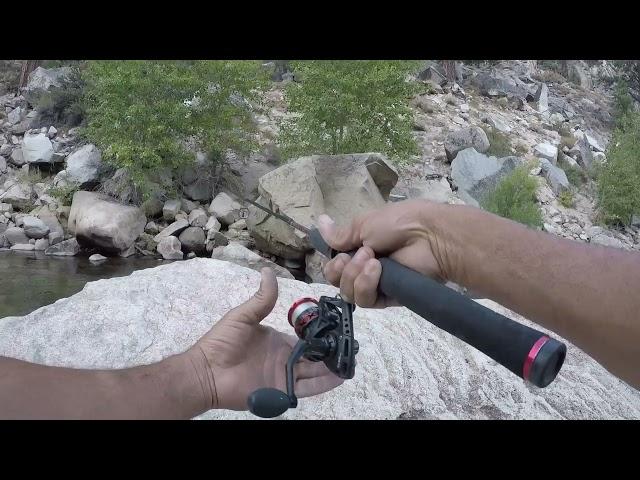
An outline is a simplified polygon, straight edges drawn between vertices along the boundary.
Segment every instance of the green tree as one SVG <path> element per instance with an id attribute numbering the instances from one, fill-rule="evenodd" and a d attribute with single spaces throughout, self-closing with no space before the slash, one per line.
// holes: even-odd
<path id="1" fill-rule="evenodd" d="M 419 154 L 412 132 L 413 115 L 408 105 L 408 98 L 417 91 L 417 84 L 408 80 L 408 75 L 415 72 L 420 66 L 420 62 L 408 61 L 342 61 L 291 61 L 293 70 L 302 81 L 289 83 L 285 91 L 289 110 L 293 115 L 282 123 L 280 142 L 284 159 L 303 155 L 318 154 L 358 153 L 375 151 L 386 154 L 394 160 L 407 161 L 409 156 Z"/>
<path id="2" fill-rule="evenodd" d="M 640 214 L 640 113 L 627 113 L 621 120 L 611 139 L 606 157 L 607 161 L 598 170 L 597 180 L 598 192 L 598 203 L 602 220 L 611 224 L 630 224 L 632 214 Z"/>
<path id="3" fill-rule="evenodd" d="M 229 149 L 243 154 L 254 148 L 253 136 L 254 126 L 249 102 L 258 102 L 260 90 L 268 79 L 257 61 L 89 61 L 82 73 L 86 84 L 84 101 L 87 115 L 86 137 L 95 143 L 102 149 L 105 160 L 118 168 L 126 168 L 135 184 L 144 194 L 148 194 L 147 179 L 162 166 L 177 169 L 195 160 L 194 148 L 187 147 L 189 142 L 202 151 L 208 153 L 213 162 L 220 160 Z"/>

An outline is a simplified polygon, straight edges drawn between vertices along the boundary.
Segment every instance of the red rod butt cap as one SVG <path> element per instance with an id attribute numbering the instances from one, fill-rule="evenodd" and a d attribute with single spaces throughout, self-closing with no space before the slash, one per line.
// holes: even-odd
<path id="1" fill-rule="evenodd" d="M 538 354 L 542 348 L 547 342 L 550 338 L 547 336 L 543 336 L 538 339 L 534 344 L 528 354 L 525 360 L 523 368 L 523 378 L 528 381 L 532 366 Z"/>

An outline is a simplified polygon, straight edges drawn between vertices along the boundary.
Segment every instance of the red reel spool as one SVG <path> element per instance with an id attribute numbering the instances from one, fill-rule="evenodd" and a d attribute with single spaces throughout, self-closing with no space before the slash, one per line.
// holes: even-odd
<path id="1" fill-rule="evenodd" d="M 308 297 L 303 297 L 293 303 L 288 312 L 288 320 L 290 324 L 294 329 L 299 338 L 303 338 L 303 330 L 306 325 L 318 316 L 318 302 L 316 299 Z"/>

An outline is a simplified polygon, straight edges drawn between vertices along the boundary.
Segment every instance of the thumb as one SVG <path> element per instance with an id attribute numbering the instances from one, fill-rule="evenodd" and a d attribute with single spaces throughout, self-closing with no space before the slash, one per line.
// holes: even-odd
<path id="1" fill-rule="evenodd" d="M 261 281 L 258 291 L 247 301 L 233 309 L 228 313 L 227 318 L 232 321 L 250 324 L 259 324 L 273 309 L 278 297 L 278 284 L 274 273 L 270 268 L 266 267 L 261 270 Z"/>
<path id="2" fill-rule="evenodd" d="M 327 214 L 321 214 L 318 219 L 318 229 L 323 238 L 330 247 L 338 251 L 346 252 L 362 245 L 360 235 L 360 228 L 363 218 L 361 217 L 354 219 L 348 227 L 339 228 Z"/>

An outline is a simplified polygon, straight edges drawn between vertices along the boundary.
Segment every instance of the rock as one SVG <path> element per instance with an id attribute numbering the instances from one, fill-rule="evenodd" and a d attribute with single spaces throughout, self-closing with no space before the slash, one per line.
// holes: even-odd
<path id="1" fill-rule="evenodd" d="M 590 243 L 591 243 L 603 246 L 624 249 L 624 244 L 619 240 L 611 236 L 602 233 L 597 235 L 591 236 Z"/>
<path id="2" fill-rule="evenodd" d="M 456 198 L 452 191 L 449 183 L 445 177 L 438 179 L 420 180 L 422 181 L 413 183 L 406 189 L 407 194 L 406 197 L 411 199 L 420 198 L 429 200 L 438 203 L 455 203 Z"/>
<path id="3" fill-rule="evenodd" d="M 49 231 L 49 227 L 40 219 L 36 217 L 28 215 L 22 218 L 23 222 L 23 228 L 26 235 L 30 238 L 39 239 L 44 237 L 48 235 Z"/>
<path id="4" fill-rule="evenodd" d="M 179 220 L 174 222 L 161 231 L 161 232 L 154 237 L 154 240 L 159 243 L 163 238 L 170 236 L 177 236 L 189 226 L 188 220 Z"/>
<path id="5" fill-rule="evenodd" d="M 477 152 L 484 153 L 489 149 L 490 144 L 486 134 L 480 127 L 473 126 L 458 130 L 448 134 L 444 143 L 446 157 L 451 162 L 460 151 L 471 147 L 475 148 Z"/>
<path id="6" fill-rule="evenodd" d="M 545 159 L 549 160 L 554 166 L 557 162 L 558 151 L 557 147 L 548 143 L 540 143 L 534 147 L 534 154 L 539 157 Z"/>
<path id="7" fill-rule="evenodd" d="M 191 184 L 183 186 L 183 193 L 189 198 L 195 201 L 209 201 L 213 196 L 213 181 L 207 176 L 201 176 L 196 179 L 196 181 Z"/>
<path id="8" fill-rule="evenodd" d="M 196 254 L 193 252 L 189 252 L 187 255 L 187 259 L 191 259 L 196 257 Z"/>
<path id="9" fill-rule="evenodd" d="M 55 214 L 46 208 L 39 211 L 37 216 L 49 229 L 48 240 L 49 238 L 49 244 L 52 245 L 62 240 L 64 236 L 64 232 L 63 228 Z"/>
<path id="10" fill-rule="evenodd" d="M 142 233 L 147 222 L 144 214 L 140 208 L 132 206 L 128 206 L 117 203 L 106 196 L 92 192 L 79 191 L 74 194 L 69 216 L 68 227 L 70 232 L 74 233 L 80 244 L 98 248 L 110 253 L 123 253 L 132 247 L 136 238 Z"/>
<path id="11" fill-rule="evenodd" d="M 229 231 L 230 230 L 244 230 L 247 228 L 246 221 L 245 219 L 241 219 L 228 226 Z"/>
<path id="12" fill-rule="evenodd" d="M 11 213 L 13 212 L 13 207 L 11 204 L 5 203 L 0 203 L 0 214 Z"/>
<path id="13" fill-rule="evenodd" d="M 92 263 L 96 264 L 98 263 L 102 263 L 107 260 L 107 257 L 104 256 L 99 254 L 94 254 L 89 257 L 89 261 Z"/>
<path id="14" fill-rule="evenodd" d="M 500 180 L 523 162 L 517 157 L 507 157 L 499 159 L 493 156 L 489 157 L 478 152 L 473 147 L 460 151 L 452 163 L 451 176 L 458 189 L 457 193 L 462 200 L 471 205 L 478 207 L 486 194 L 494 190 Z"/>
<path id="15" fill-rule="evenodd" d="M 0 156 L 0 175 L 6 173 L 7 171 L 7 163 L 4 157 Z"/>
<path id="16" fill-rule="evenodd" d="M 469 105 L 465 103 L 460 105 L 460 111 L 463 113 L 468 113 L 470 109 Z"/>
<path id="17" fill-rule="evenodd" d="M 353 216 L 373 208 L 385 205 L 391 191 L 399 177 L 383 155 L 373 153 L 347 155 L 319 155 L 299 158 L 261 177 L 259 188 L 261 196 L 256 201 L 275 211 L 279 211 L 289 216 L 302 225 L 312 225 L 321 213 L 326 212 L 339 224 L 349 221 Z M 302 259 L 311 246 L 304 234 L 295 230 L 284 222 L 250 205 L 247 227 L 258 249 L 281 257 Z"/>
<path id="18" fill-rule="evenodd" d="M 80 252 L 80 247 L 75 237 L 67 240 L 59 242 L 51 246 L 45 250 L 45 255 L 62 256 L 73 256 Z"/>
<path id="19" fill-rule="evenodd" d="M 36 251 L 45 251 L 50 245 L 48 238 L 41 238 L 36 240 L 34 246 Z"/>
<path id="20" fill-rule="evenodd" d="M 177 221 L 181 220 L 185 220 L 188 221 L 188 215 L 184 212 L 181 211 L 176 214 L 175 219 Z"/>
<path id="21" fill-rule="evenodd" d="M 203 228 L 207 224 L 208 218 L 204 210 L 200 209 L 194 209 L 189 213 L 188 220 L 189 224 L 194 227 L 199 227 Z"/>
<path id="22" fill-rule="evenodd" d="M 265 267 L 271 268 L 278 277 L 292 279 L 295 277 L 286 269 L 266 259 L 244 247 L 236 243 L 230 243 L 225 246 L 219 246 L 213 249 L 211 258 L 224 261 L 229 262 L 258 271 Z"/>
<path id="23" fill-rule="evenodd" d="M 534 96 L 535 106 L 536 110 L 541 113 L 549 113 L 548 94 L 548 88 L 545 83 L 541 83 L 538 88 Z"/>
<path id="24" fill-rule="evenodd" d="M 200 208 L 199 204 L 194 202 L 187 199 L 182 199 L 181 202 L 181 208 L 185 213 L 189 214 L 194 210 Z"/>
<path id="25" fill-rule="evenodd" d="M 164 221 L 174 221 L 176 214 L 180 211 L 181 205 L 180 200 L 173 199 L 171 200 L 167 200 L 164 205 L 162 210 L 163 216 Z"/>
<path id="26" fill-rule="evenodd" d="M 633 214 L 631 220 L 631 226 L 633 227 L 640 228 L 640 214 Z"/>
<path id="27" fill-rule="evenodd" d="M 206 237 L 203 229 L 199 227 L 188 227 L 179 235 L 179 239 L 184 252 L 190 252 L 203 253 L 206 249 Z"/>
<path id="28" fill-rule="evenodd" d="M 0 146 L 0 155 L 7 157 L 10 156 L 13 149 L 12 145 L 9 143 L 5 143 L 7 144 L 2 144 L 2 146 Z"/>
<path id="29" fill-rule="evenodd" d="M 543 225 L 543 229 L 546 231 L 555 235 L 560 235 L 561 233 L 561 229 L 552 224 L 544 223 Z"/>
<path id="30" fill-rule="evenodd" d="M 454 116 L 453 118 L 452 116 L 452 121 L 457 124 L 460 125 L 464 125 L 465 123 L 464 119 L 458 116 Z"/>
<path id="31" fill-rule="evenodd" d="M 558 154 L 558 161 L 564 164 L 566 164 L 572 167 L 576 168 L 580 168 L 577 162 L 571 157 L 560 151 Z"/>
<path id="32" fill-rule="evenodd" d="M 4 193 L 0 195 L 0 202 L 11 204 L 15 210 L 26 210 L 30 208 L 33 202 L 32 195 L 33 191 L 31 185 L 20 183 L 12 183 Z"/>
<path id="33" fill-rule="evenodd" d="M 156 235 L 160 232 L 160 228 L 155 222 L 151 221 L 146 224 L 145 229 L 144 231 L 152 235 Z"/>
<path id="34" fill-rule="evenodd" d="M 543 174 L 552 190 L 556 196 L 565 191 L 569 191 L 570 185 L 564 170 L 552 164 L 546 159 L 541 159 L 540 164 Z"/>
<path id="35" fill-rule="evenodd" d="M 420 95 L 413 100 L 412 103 L 414 105 L 418 108 L 424 113 L 429 115 L 441 111 L 441 107 L 435 102 L 425 95 Z"/>
<path id="36" fill-rule="evenodd" d="M 564 123 L 565 118 L 562 114 L 555 112 L 557 113 L 554 113 L 550 116 L 549 121 L 555 126 Z"/>
<path id="37" fill-rule="evenodd" d="M 223 233 L 214 230 L 210 230 L 207 235 L 206 242 L 212 244 L 208 246 L 212 249 L 220 246 L 225 246 L 229 244 L 229 240 Z"/>
<path id="38" fill-rule="evenodd" d="M 219 231 L 221 227 L 221 225 L 219 221 L 213 216 L 209 217 L 206 224 L 205 225 L 204 230 L 209 232 L 210 231 Z"/>
<path id="39" fill-rule="evenodd" d="M 65 80 L 70 78 L 72 70 L 68 67 L 63 67 L 46 69 L 42 67 L 38 67 L 30 74 L 28 84 L 21 92 L 30 104 L 35 105 L 44 92 L 48 92 L 55 87 L 63 87 Z"/>
<path id="40" fill-rule="evenodd" d="M 323 255 L 316 251 L 312 252 L 307 254 L 305 258 L 305 273 L 310 279 L 312 283 L 317 283 L 328 284 L 328 283 L 324 276 L 323 269 L 328 259 Z"/>
<path id="41" fill-rule="evenodd" d="M 25 115 L 25 113 L 22 107 L 18 107 L 9 112 L 7 116 L 7 121 L 12 125 L 18 124 L 23 118 Z"/>
<path id="42" fill-rule="evenodd" d="M 240 209 L 242 208 L 241 204 L 229 196 L 228 194 L 221 192 L 214 198 L 209 207 L 209 212 L 213 215 L 220 221 L 222 225 L 229 225 L 240 219 Z"/>
<path id="43" fill-rule="evenodd" d="M 66 163 L 67 181 L 77 184 L 83 188 L 97 183 L 105 170 L 100 152 L 94 144 L 88 144 L 76 150 L 66 158 Z"/>
<path id="44" fill-rule="evenodd" d="M 47 164 L 52 163 L 53 151 L 53 147 L 51 141 L 46 135 L 38 133 L 39 134 L 26 134 L 24 137 L 22 147 L 22 154 L 25 162 L 31 164 Z"/>
<path id="45" fill-rule="evenodd" d="M 580 154 L 578 157 L 577 161 L 584 169 L 589 170 L 592 168 L 594 159 L 587 139 L 585 134 L 583 134 L 582 138 L 578 139 L 575 146 L 578 148 Z"/>
<path id="46" fill-rule="evenodd" d="M 586 64 L 581 60 L 568 60 L 567 63 L 568 74 L 567 75 L 567 79 L 586 89 L 592 89 L 592 84 L 591 79 L 588 73 L 589 70 Z"/>
<path id="47" fill-rule="evenodd" d="M 593 155 L 593 161 L 598 163 L 601 165 L 605 163 L 606 163 L 606 157 L 605 153 L 601 152 L 594 152 Z"/>
<path id="48" fill-rule="evenodd" d="M 181 247 L 181 242 L 174 236 L 166 236 L 160 240 L 157 246 L 157 251 L 162 255 L 164 259 L 171 260 L 182 260 L 184 257 Z"/>
<path id="49" fill-rule="evenodd" d="M 64 237 L 64 235 L 58 232 L 51 232 L 48 237 L 49 243 L 50 245 L 54 245 L 62 241 Z"/>
<path id="50" fill-rule="evenodd" d="M 17 245 L 12 245 L 10 249 L 12 250 L 31 251 L 35 250 L 35 245 L 33 244 L 15 244 Z"/>
<path id="51" fill-rule="evenodd" d="M 486 123 L 495 129 L 501 132 L 505 133 L 509 133 L 513 130 L 504 119 L 497 115 L 483 115 L 483 122 Z"/>
<path id="52" fill-rule="evenodd" d="M 19 227 L 9 227 L 4 231 L 4 235 L 10 245 L 23 244 L 29 244 L 29 239 L 26 235 L 23 229 Z"/>
<path id="53" fill-rule="evenodd" d="M 26 163 L 23 156 L 21 148 L 14 148 L 9 158 L 9 162 L 19 167 L 20 167 Z"/>
<path id="54" fill-rule="evenodd" d="M 222 177 L 227 188 L 239 198 L 248 198 L 255 199 L 258 195 L 258 183 L 260 177 L 274 170 L 278 166 L 268 161 L 270 159 L 259 156 L 253 156 L 246 159 L 242 159 L 237 156 L 229 156 L 226 161 L 229 168 L 222 171 Z M 269 151 L 264 153 L 269 156 Z M 277 161 L 277 158 L 272 159 Z"/>
<path id="55" fill-rule="evenodd" d="M 512 79 L 502 75 L 494 74 L 481 73 L 472 78 L 472 84 L 476 85 L 482 95 L 490 97 L 506 97 L 511 96 L 524 99 L 528 96 L 528 92 L 518 85 Z"/>
<path id="56" fill-rule="evenodd" d="M 50 126 L 47 132 L 47 136 L 50 138 L 51 138 L 55 137 L 57 133 L 57 129 L 53 126 Z"/>
<path id="57" fill-rule="evenodd" d="M 419 418 L 434 419 L 640 419 L 640 392 L 615 377 L 575 346 L 554 334 L 569 347 L 564 366 L 553 383 L 545 389 L 533 388 L 481 353 L 404 308 L 396 307 L 388 309 L 356 309 L 354 313 L 355 335 L 360 345 L 355 377 L 334 390 L 318 396 L 301 399 L 297 407 L 283 414 L 282 419 L 397 419 L 410 411 Z M 114 369 L 150 364 L 188 349 L 233 307 L 247 300 L 258 288 L 260 274 L 248 268 L 217 260 L 198 258 L 137 271 L 130 275 L 88 283 L 81 292 L 39 309 L 23 317 L 6 317 L 0 323 L 0 355 L 41 364 L 73 368 Z M 280 277 L 278 299 L 273 310 L 261 323 L 291 335 L 292 329 L 287 320 L 287 313 L 292 303 L 302 297 L 335 296 L 339 291 L 330 285 L 310 284 Z M 213 410 L 197 417 L 203 419 L 256 419 L 247 411 Z M 528 326 L 542 329 L 492 301 L 478 300 L 480 304 Z"/>

